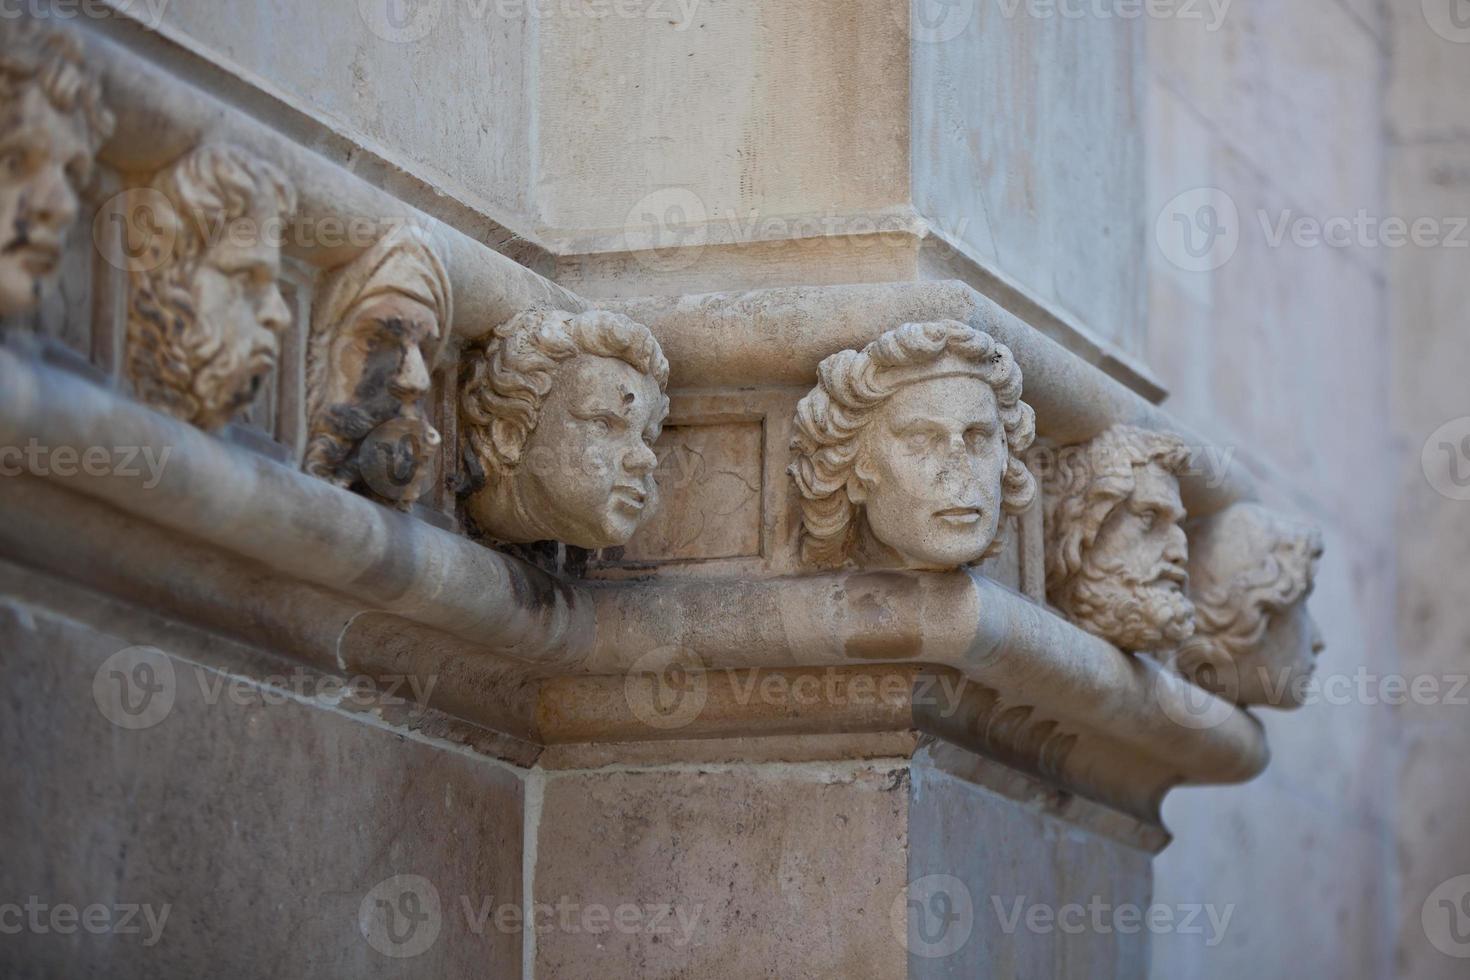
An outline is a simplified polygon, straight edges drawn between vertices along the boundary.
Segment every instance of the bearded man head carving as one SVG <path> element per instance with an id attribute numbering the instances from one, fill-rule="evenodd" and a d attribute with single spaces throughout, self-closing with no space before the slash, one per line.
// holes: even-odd
<path id="1" fill-rule="evenodd" d="M 160 410 L 205 429 L 217 429 L 252 402 L 260 386 L 277 364 L 280 336 L 290 324 L 290 314 L 278 286 L 280 241 L 297 201 L 293 187 L 277 168 L 231 146 L 208 145 L 194 150 L 155 178 L 151 188 L 160 196 L 157 233 L 152 236 L 153 254 L 133 271 L 128 323 L 127 362 L 129 376 L 140 398 Z"/>
<path id="2" fill-rule="evenodd" d="M 34 309 L 46 284 L 55 276 L 69 232 L 78 214 L 80 194 L 90 180 L 96 150 L 112 133 L 114 119 L 102 103 L 100 86 L 85 65 L 82 50 L 74 38 L 26 19 L 0 21 L 0 159 L 0 317 Z"/>
<path id="3" fill-rule="evenodd" d="M 890 330 L 861 351 L 843 350 L 820 363 L 818 386 L 799 402 L 792 448 L 797 457 L 789 470 L 801 497 L 803 516 L 802 556 L 810 563 L 831 567 L 850 560 L 866 568 L 950 569 L 975 562 L 998 549 L 1001 517 L 1023 511 L 1035 496 L 1035 481 L 1020 456 L 1034 438 L 1034 413 L 1021 399 L 1022 375 L 1009 350 L 988 335 L 957 321 L 909 324 Z"/>
<path id="4" fill-rule="evenodd" d="M 1191 526 L 1190 563 L 1192 591 L 1199 622 L 1197 634 L 1178 652 L 1177 667 L 1199 685 L 1240 703 L 1295 708 L 1303 704 L 1317 657 L 1326 644 L 1307 608 L 1323 546 L 1321 533 L 1315 528 L 1270 511 L 1256 503 L 1238 503 Z"/>
<path id="5" fill-rule="evenodd" d="M 451 285 L 446 271 L 426 232 L 406 225 L 387 233 L 368 251 L 328 277 L 316 310 L 307 354 L 309 441 L 303 468 L 311 474 L 401 508 L 408 508 L 424 491 L 441 438 L 426 417 L 422 402 L 430 388 L 432 373 L 448 338 L 452 323 Z"/>
<path id="6" fill-rule="evenodd" d="M 1186 595 L 1188 546 L 1182 524 L 1186 514 L 1180 500 L 1178 477 L 1190 459 L 1186 445 L 1174 436 L 1116 424 L 1088 443 L 1060 449 L 1043 482 L 1047 598 L 1076 624 L 1128 651 L 1156 651 L 1174 647 L 1194 632 L 1194 609 Z"/>
<path id="7" fill-rule="evenodd" d="M 467 461 L 484 472 L 484 484 L 467 499 L 467 511 L 484 532 L 502 543 L 525 543 L 550 540 L 592 549 L 625 544 L 657 504 L 655 443 L 668 412 L 668 363 L 648 327 L 611 312 L 529 311 L 501 326 L 482 344 L 466 352 L 460 409 L 469 450 Z"/>

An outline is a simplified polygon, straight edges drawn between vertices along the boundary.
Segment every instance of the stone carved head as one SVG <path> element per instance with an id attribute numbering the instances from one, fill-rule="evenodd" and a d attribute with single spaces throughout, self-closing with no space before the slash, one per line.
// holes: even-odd
<path id="1" fill-rule="evenodd" d="M 484 470 L 485 482 L 466 502 L 469 514 L 487 534 L 508 544 L 553 540 L 591 549 L 625 544 L 657 504 L 655 443 L 670 406 L 665 390 L 670 370 L 659 345 L 648 328 L 616 313 L 594 311 L 574 315 L 558 311 L 529 311 L 501 326 L 481 345 L 466 352 L 460 405 L 471 465 Z"/>
<path id="2" fill-rule="evenodd" d="M 309 440 L 303 466 L 308 473 L 400 508 L 409 508 L 421 495 L 441 438 L 426 417 L 423 400 L 430 390 L 432 373 L 451 333 L 453 292 L 446 270 L 427 235 L 419 228 L 405 225 L 384 235 L 370 250 L 328 276 L 315 311 L 307 355 Z"/>
<path id="3" fill-rule="evenodd" d="M 90 181 L 95 153 L 111 134 L 115 120 L 102 103 L 100 84 L 84 63 L 82 49 L 72 37 L 28 19 L 0 21 L 0 149 L 0 317 L 26 312 L 37 305 L 44 287 L 56 273 L 68 234 L 78 214 L 80 193 Z"/>
<path id="4" fill-rule="evenodd" d="M 1190 571 L 1198 624 L 1197 633 L 1179 652 L 1177 665 L 1181 672 L 1204 688 L 1243 704 L 1259 704 L 1285 708 L 1299 707 L 1324 642 L 1307 608 L 1323 546 L 1320 531 L 1251 503 L 1240 503 L 1191 526 Z"/>
<path id="5" fill-rule="evenodd" d="M 1047 596 L 1072 622 L 1128 651 L 1155 651 L 1173 648 L 1195 632 L 1194 609 L 1186 593 L 1188 546 L 1182 523 L 1186 516 L 1180 498 L 1178 477 L 1189 461 L 1189 449 L 1175 436 L 1116 424 L 1089 442 L 1059 451 L 1043 482 Z"/>
<path id="6" fill-rule="evenodd" d="M 127 340 L 127 370 L 140 398 L 150 405 L 207 430 L 221 427 L 251 402 L 277 362 L 280 336 L 290 324 L 290 313 L 278 287 L 280 235 L 296 206 L 295 189 L 277 168 L 241 150 L 225 145 L 206 145 L 191 152 L 156 177 L 151 186 L 169 204 L 165 212 L 154 216 L 160 226 L 152 241 L 162 252 L 132 273 Z"/>
<path id="7" fill-rule="evenodd" d="M 866 567 L 950 569 L 975 562 L 996 551 L 1002 513 L 1020 513 L 1033 501 L 1037 485 L 1020 456 L 1034 439 L 1034 412 L 1021 399 L 1022 375 L 1009 350 L 988 335 L 957 321 L 906 324 L 886 333 L 860 351 L 846 349 L 825 359 L 819 367 L 819 383 L 798 405 L 790 473 L 802 498 L 804 560 L 822 566 L 837 566 L 850 559 Z"/>

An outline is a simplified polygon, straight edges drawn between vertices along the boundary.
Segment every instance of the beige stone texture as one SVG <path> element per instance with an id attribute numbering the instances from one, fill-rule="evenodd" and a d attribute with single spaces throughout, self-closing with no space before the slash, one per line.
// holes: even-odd
<path id="1" fill-rule="evenodd" d="M 606 976 L 612 964 L 635 975 L 755 977 L 905 977 L 903 950 L 888 925 L 889 910 L 907 880 L 909 781 L 905 766 L 863 764 L 766 766 L 747 771 L 694 767 L 548 773 L 541 791 L 540 822 L 535 842 L 535 901 L 551 903 L 562 900 L 583 905 L 664 904 L 673 906 L 669 935 L 611 931 L 604 935 L 538 928 L 534 946 L 537 975 L 569 979 Z M 839 852 L 862 857 L 834 862 Z M 680 912 L 690 928 L 678 930 Z"/>
<path id="2" fill-rule="evenodd" d="M 119 688 L 116 670 L 131 683 L 149 681 L 113 658 L 131 642 L 35 607 L 8 601 L 0 610 L 8 693 L 0 733 L 8 757 L 28 760 L 0 774 L 0 834 L 7 857 L 0 869 L 0 892 L 51 905 L 152 905 L 162 930 L 150 929 L 145 913 L 137 915 L 138 932 L 26 931 L 0 942 L 0 965 L 8 975 L 137 977 L 300 974 L 330 976 L 519 975 L 521 948 L 518 938 L 472 931 L 459 896 L 520 900 L 522 780 L 510 767 L 352 718 L 286 685 L 273 689 L 190 663 L 190 648 L 157 654 L 172 669 L 152 675 L 160 691 L 147 701 L 141 687 Z M 358 919 L 374 888 L 396 875 L 422 875 L 439 895 L 439 935 L 415 958 L 388 957 L 369 943 Z M 149 727 L 123 728 L 134 717 Z"/>

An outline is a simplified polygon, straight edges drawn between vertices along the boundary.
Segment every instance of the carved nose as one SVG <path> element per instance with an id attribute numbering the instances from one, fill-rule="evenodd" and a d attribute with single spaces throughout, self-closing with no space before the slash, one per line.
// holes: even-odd
<path id="1" fill-rule="evenodd" d="M 40 224 L 59 230 L 71 224 L 78 215 L 79 202 L 60 164 L 51 164 L 36 177 L 28 203 L 27 216 L 33 223 Z"/>
<path id="2" fill-rule="evenodd" d="M 418 345 L 412 345 L 408 350 L 399 371 L 393 381 L 393 390 L 396 395 L 406 400 L 419 398 L 428 391 L 431 383 L 428 370 Z"/>
<path id="3" fill-rule="evenodd" d="M 259 308 L 258 319 L 261 325 L 275 336 L 284 332 L 290 324 L 291 316 L 288 308 L 277 284 L 272 283 L 266 298 Z"/>
<path id="4" fill-rule="evenodd" d="M 1176 523 L 1171 523 L 1169 527 L 1168 540 L 1164 553 L 1164 558 L 1169 561 L 1181 563 L 1187 562 L 1188 552 L 1187 538 L 1182 528 Z"/>
<path id="5" fill-rule="evenodd" d="M 625 469 L 631 473 L 642 476 L 653 472 L 657 466 L 657 456 L 651 448 L 640 442 L 637 446 L 624 455 L 623 462 Z"/>

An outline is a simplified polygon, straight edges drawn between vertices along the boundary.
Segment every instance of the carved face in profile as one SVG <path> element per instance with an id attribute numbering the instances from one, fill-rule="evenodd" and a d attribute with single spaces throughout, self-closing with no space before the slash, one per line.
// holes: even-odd
<path id="1" fill-rule="evenodd" d="M 169 248 L 154 266 L 134 273 L 128 332 L 128 370 L 140 396 L 153 406 L 208 430 L 222 426 L 251 402 L 277 362 L 280 336 L 290 324 L 290 315 L 278 285 L 280 266 L 279 243 L 271 235 L 295 209 L 294 191 L 276 168 L 231 147 L 206 146 L 194 151 L 155 180 L 154 186 L 170 203 L 166 232 L 158 240 Z"/>
<path id="2" fill-rule="evenodd" d="M 471 452 L 485 472 L 485 485 L 471 496 L 466 508 L 485 533 L 507 544 L 554 540 L 590 549 L 625 544 L 657 504 L 655 443 L 667 414 L 667 363 L 648 328 L 616 314 L 597 312 L 576 315 L 538 311 L 524 314 L 499 329 L 469 360 L 462 405 Z"/>
<path id="3" fill-rule="evenodd" d="M 1252 504 L 1237 504 L 1192 527 L 1190 569 L 1199 626 L 1196 636 L 1182 648 L 1177 662 L 1181 672 L 1206 688 L 1240 703 L 1292 708 L 1300 706 L 1324 642 L 1306 607 L 1323 547 L 1319 531 Z"/>
<path id="4" fill-rule="evenodd" d="M 314 475 L 400 507 L 408 507 L 424 492 L 441 438 L 427 419 L 423 403 L 452 319 L 450 280 L 426 236 L 414 228 L 402 228 L 389 233 L 367 252 L 331 276 L 315 319 L 308 355 L 310 438 L 304 468 Z"/>
<path id="5" fill-rule="evenodd" d="M 101 104 L 98 85 L 83 68 L 80 50 L 66 36 L 13 22 L 4 26 L 0 44 L 0 94 L 5 106 L 0 112 L 0 316 L 22 313 L 36 306 L 43 287 L 56 273 L 69 232 L 78 214 L 80 190 L 90 182 L 96 148 L 110 134 L 113 121 Z"/>
<path id="6" fill-rule="evenodd" d="M 1086 445 L 1063 448 L 1044 482 L 1048 598 L 1074 623 L 1130 652 L 1170 649 L 1194 633 L 1194 609 L 1186 594 L 1188 546 L 1182 523 L 1186 515 L 1180 498 L 1178 476 L 1189 459 L 1187 447 L 1173 436 L 1126 426 L 1114 426 Z"/>
<path id="7" fill-rule="evenodd" d="M 868 567 L 948 569 L 976 562 L 995 549 L 1002 514 L 1022 511 L 1033 498 L 1036 485 L 1018 455 L 1033 439 L 1035 418 L 1020 398 L 1021 378 L 1008 350 L 987 335 L 954 320 L 936 323 L 908 324 L 889 332 L 862 351 L 843 351 L 822 362 L 818 387 L 799 403 L 791 473 L 803 500 L 803 554 L 809 562 L 833 566 L 850 559 Z"/>

